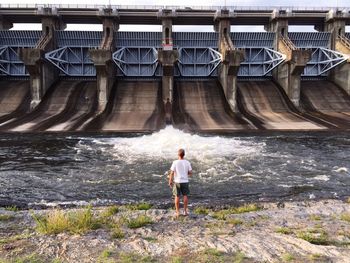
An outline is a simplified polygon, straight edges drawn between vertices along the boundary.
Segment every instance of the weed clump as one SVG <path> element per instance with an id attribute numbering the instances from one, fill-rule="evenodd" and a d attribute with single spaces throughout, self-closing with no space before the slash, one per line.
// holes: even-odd
<path id="1" fill-rule="evenodd" d="M 129 219 L 127 221 L 127 225 L 130 229 L 134 229 L 142 227 L 153 223 L 152 219 L 150 217 L 143 215 L 141 215 L 135 218 Z"/>
<path id="2" fill-rule="evenodd" d="M 43 216 L 35 215 L 33 212 L 32 216 L 36 223 L 36 229 L 39 233 L 46 234 L 58 234 L 64 232 L 68 232 L 74 234 L 83 234 L 91 230 L 96 229 L 100 227 L 98 220 L 94 217 L 90 206 L 82 210 L 71 212 L 65 212 L 59 209 L 52 210 L 47 214 Z"/>
<path id="3" fill-rule="evenodd" d="M 308 230 L 306 231 L 301 231 L 297 233 L 297 237 L 302 239 L 312 244 L 319 245 L 330 245 L 331 243 L 331 242 L 328 238 L 328 234 L 323 230 Z"/>
<path id="4" fill-rule="evenodd" d="M 198 215 L 208 215 L 210 211 L 209 209 L 201 206 L 198 206 L 200 207 L 196 207 L 194 210 L 194 213 Z"/>
<path id="5" fill-rule="evenodd" d="M 289 235 L 293 233 L 293 232 L 290 228 L 286 227 L 279 227 L 274 231 L 277 233 Z"/>
<path id="6" fill-rule="evenodd" d="M 3 221 L 9 221 L 13 219 L 15 217 L 13 215 L 3 214 L 4 215 L 0 215 L 0 222 Z"/>
<path id="7" fill-rule="evenodd" d="M 126 205 L 125 207 L 130 210 L 148 210 L 152 208 L 152 204 L 144 202 L 143 203 L 133 204 Z"/>
<path id="8" fill-rule="evenodd" d="M 350 223 L 350 213 L 343 213 L 342 215 L 341 213 L 340 219 L 342 220 Z"/>

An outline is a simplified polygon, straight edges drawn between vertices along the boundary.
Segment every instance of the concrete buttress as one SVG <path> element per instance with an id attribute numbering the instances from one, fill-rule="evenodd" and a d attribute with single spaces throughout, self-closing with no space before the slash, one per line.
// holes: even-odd
<path id="1" fill-rule="evenodd" d="M 30 76 L 31 100 L 31 110 L 33 110 L 41 101 L 46 92 L 49 88 L 58 78 L 59 74 L 59 70 L 52 65 L 52 64 L 45 60 L 45 52 L 46 52 L 56 49 L 55 30 L 61 30 L 65 28 L 65 24 L 53 13 L 51 8 L 46 8 L 43 10 L 42 23 L 42 34 L 35 48 L 21 48 L 19 52 L 19 56 L 24 63 Z"/>
<path id="2" fill-rule="evenodd" d="M 233 112 L 237 112 L 236 92 L 237 88 L 237 77 L 239 69 L 240 64 L 244 59 L 244 50 L 238 49 L 235 48 L 230 37 L 230 25 L 229 14 L 228 10 L 221 10 L 216 13 L 214 23 L 214 27 L 215 31 L 219 33 L 219 51 L 222 56 L 222 62 L 218 69 L 218 78 L 220 82 L 224 92 L 227 101 L 230 107 Z"/>
<path id="3" fill-rule="evenodd" d="M 115 63 L 113 61 L 113 53 L 116 48 L 116 33 L 119 29 L 119 25 L 117 22 L 117 15 L 110 9 L 104 9 L 101 17 L 103 25 L 103 37 L 99 49 L 89 49 L 89 55 L 94 64 L 96 71 L 97 84 L 98 102 L 98 112 L 103 112 L 106 107 L 110 93 L 116 79 L 117 71 Z"/>

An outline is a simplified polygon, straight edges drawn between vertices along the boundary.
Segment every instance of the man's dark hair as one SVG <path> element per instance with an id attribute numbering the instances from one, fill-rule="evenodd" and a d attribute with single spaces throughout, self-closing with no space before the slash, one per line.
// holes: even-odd
<path id="1" fill-rule="evenodd" d="M 178 154 L 182 159 L 185 155 L 185 150 L 183 149 L 180 149 L 178 150 Z"/>

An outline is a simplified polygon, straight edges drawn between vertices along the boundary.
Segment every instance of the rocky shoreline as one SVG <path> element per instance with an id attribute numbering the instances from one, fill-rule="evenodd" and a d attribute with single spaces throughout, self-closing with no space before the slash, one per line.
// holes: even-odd
<path id="1" fill-rule="evenodd" d="M 74 208 L 54 210 L 17 210 L 13 208 L 0 208 L 0 262 L 153 262 L 350 262 L 350 202 L 338 200 L 322 200 L 297 202 L 269 203 L 217 210 L 201 207 L 192 208 L 188 217 L 174 218 L 174 209 L 154 209 L 150 205 L 110 207 Z M 74 220 L 71 213 L 79 214 L 78 219 L 65 230 L 61 219 Z M 47 222 L 53 219 L 61 225 L 49 228 Z"/>

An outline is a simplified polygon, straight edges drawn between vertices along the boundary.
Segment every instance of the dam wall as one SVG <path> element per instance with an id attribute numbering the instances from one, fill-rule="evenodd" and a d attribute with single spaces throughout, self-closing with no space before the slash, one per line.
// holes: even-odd
<path id="1" fill-rule="evenodd" d="M 0 130 L 4 132 L 59 132 L 63 131 L 108 132 L 152 132 L 171 124 L 178 128 L 195 132 L 224 132 L 272 130 L 349 130 L 350 34 L 344 30 L 350 23 L 350 14 L 346 9 L 334 8 L 311 9 L 307 8 L 250 8 L 227 7 L 186 8 L 182 7 L 82 6 L 73 7 L 68 5 L 24 6 L 8 4 L 0 6 Z M 119 32 L 120 24 L 152 24 L 161 26 L 160 32 Z M 90 23 L 102 24 L 103 31 L 64 31 L 68 23 Z M 214 32 L 173 32 L 173 25 L 213 25 Z M 264 25 L 266 32 L 231 32 L 231 25 Z M 42 31 L 21 31 L 11 30 L 13 23 L 34 23 L 42 23 Z M 290 25 L 313 25 L 317 32 L 287 32 Z"/>

